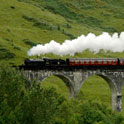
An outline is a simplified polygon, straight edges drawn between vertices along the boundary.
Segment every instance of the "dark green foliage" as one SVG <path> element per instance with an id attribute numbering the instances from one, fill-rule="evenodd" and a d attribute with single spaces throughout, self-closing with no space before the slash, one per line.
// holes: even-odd
<path id="1" fill-rule="evenodd" d="M 75 110 L 77 109 L 77 104 L 76 107 L 73 103 L 73 101 L 67 101 L 63 102 L 63 103 L 59 108 L 59 113 L 57 117 L 56 122 L 55 124 L 79 124 L 77 117 L 79 116 L 79 112 L 78 114 Z"/>
<path id="2" fill-rule="evenodd" d="M 61 30 L 61 29 L 60 25 L 56 25 L 56 27 L 54 24 L 54 26 L 50 24 L 44 20 L 42 20 L 30 17 L 24 15 L 23 18 L 27 20 L 28 21 L 33 22 L 33 26 L 35 26 L 41 29 L 54 30 L 62 31 Z M 37 45 L 36 44 L 28 39 L 24 39 L 23 41 L 27 44 L 31 46 Z M 69 39 L 72 39 L 77 38 L 75 36 L 63 30 L 62 33 L 63 33 L 67 36 L 71 38 Z M 63 26 L 67 28 L 72 28 L 71 25 L 67 24 L 65 25 Z"/>
<path id="3" fill-rule="evenodd" d="M 116 19 L 117 18 L 124 19 L 124 12 L 119 12 L 115 14 Z"/>
<path id="4" fill-rule="evenodd" d="M 21 50 L 20 47 L 19 47 L 15 45 L 13 45 L 13 49 L 20 50 Z"/>
<path id="5" fill-rule="evenodd" d="M 28 45 L 32 47 L 32 46 L 36 46 L 36 43 L 28 39 L 24 39 L 23 42 Z"/>
<path id="6" fill-rule="evenodd" d="M 3 39 L 9 42 L 13 42 L 14 41 L 7 38 L 5 38 Z"/>
<path id="7" fill-rule="evenodd" d="M 75 39 L 76 37 L 74 35 L 67 32 L 63 30 L 63 32 L 62 30 L 63 34 L 69 37 L 71 38 L 69 39 Z"/>
<path id="8" fill-rule="evenodd" d="M 85 103 L 80 106 L 80 115 L 79 122 L 82 124 L 100 124 L 98 123 L 103 124 L 121 124 L 124 119 L 121 115 L 118 115 L 110 109 L 109 109 L 104 105 L 103 105 L 89 101 L 90 102 Z"/>
<path id="9" fill-rule="evenodd" d="M 79 19 L 78 14 L 74 12 L 69 9 L 68 5 L 66 5 L 62 3 L 57 0 L 45 0 L 47 1 L 38 0 L 40 1 L 36 0 L 30 0 L 32 1 L 26 0 L 17 0 L 21 2 L 26 2 L 34 5 L 40 8 L 44 8 L 43 7 L 48 10 L 56 14 L 60 14 L 62 16 L 66 18 L 74 19 L 75 20 Z"/>
<path id="10" fill-rule="evenodd" d="M 41 29 L 50 29 L 49 25 L 45 23 L 41 22 L 37 22 L 32 25 L 38 27 Z"/>
<path id="11" fill-rule="evenodd" d="M 24 15 L 23 17 L 24 19 L 33 23 L 33 26 L 35 26 L 41 29 L 45 29 L 50 30 L 58 28 L 57 27 L 50 24 L 46 21 L 42 19 L 40 19 L 29 17 Z"/>
<path id="12" fill-rule="evenodd" d="M 71 29 L 73 27 L 71 25 L 67 23 L 68 24 L 63 24 L 62 26 L 66 28 Z"/>
<path id="13" fill-rule="evenodd" d="M 15 7 L 14 6 L 10 6 L 11 9 L 15 9 Z"/>
<path id="14" fill-rule="evenodd" d="M 117 7 L 123 7 L 124 1 L 122 0 L 101 0 L 103 1 L 110 5 Z"/>
<path id="15" fill-rule="evenodd" d="M 31 4 L 40 8 L 43 10 L 43 8 L 48 10 L 50 12 L 63 16 L 67 21 L 70 20 L 70 22 L 76 22 L 80 24 L 84 23 L 82 24 L 88 25 L 88 27 L 98 29 L 96 30 L 105 31 L 111 33 L 119 31 L 120 33 L 120 30 L 118 30 L 114 27 L 114 23 L 112 26 L 111 24 L 107 27 L 102 27 L 106 21 L 105 17 L 106 18 L 112 21 L 113 16 L 116 19 L 123 19 L 123 7 L 124 1 L 122 0 L 109 0 L 111 1 L 103 0 L 76 0 L 69 1 L 55 0 L 44 0 L 46 1 L 38 0 L 19 0 L 17 1 L 25 2 L 29 4 Z M 55 27 L 43 21 L 38 20 L 37 22 L 35 19 L 35 23 L 33 25 L 38 27 L 42 29 L 52 30 L 55 29 L 59 30 L 58 29 L 57 24 Z M 104 14 L 100 15 L 99 9 L 103 8 L 103 13 Z M 98 15 L 102 16 L 99 18 L 96 16 Z M 67 27 L 67 28 L 71 28 L 68 24 Z M 93 15 L 92 17 L 91 11 L 93 11 Z M 96 11 L 96 15 L 95 13 L 94 11 Z M 103 17 L 104 15 L 104 19 Z M 122 29 L 121 30 L 122 32 Z"/>
<path id="16" fill-rule="evenodd" d="M 72 28 L 70 24 L 66 24 L 67 29 L 68 28 Z"/>
<path id="17" fill-rule="evenodd" d="M 29 83 L 24 79 L 23 74 L 22 74 L 14 69 L 10 68 L 10 67 L 3 64 L 1 65 L 0 66 L 0 124 L 42 124 L 52 124 L 55 122 L 56 118 L 56 117 L 59 113 L 58 114 L 59 107 L 65 100 L 66 99 L 57 93 L 56 92 L 54 88 L 46 89 L 44 89 L 40 88 L 40 84 L 35 82 L 34 82 L 30 88 L 28 86 L 28 89 L 26 88 Z"/>
<path id="18" fill-rule="evenodd" d="M 31 22 L 35 22 L 37 20 L 35 18 L 29 17 L 25 15 L 23 16 L 22 17 L 26 20 Z"/>
<path id="19" fill-rule="evenodd" d="M 21 100 L 24 96 L 24 85 L 25 87 L 24 82 L 25 82 L 23 77 L 20 72 L 20 76 L 19 74 L 16 70 L 11 68 L 8 66 L 4 64 L 1 64 L 0 67 L 0 123 L 3 124 L 19 124 L 19 118 L 21 117 L 21 113 L 18 112 L 20 112 L 19 109 L 20 111 L 19 105 L 20 107 Z"/>
<path id="20" fill-rule="evenodd" d="M 83 23 L 87 24 L 88 26 L 95 27 L 100 27 L 100 26 L 102 23 L 102 21 L 94 17 L 90 16 L 86 17 L 85 17 L 83 21 Z"/>
<path id="21" fill-rule="evenodd" d="M 61 30 L 60 25 L 57 26 L 57 27 L 58 32 L 59 31 Z"/>
<path id="22" fill-rule="evenodd" d="M 30 90 L 29 89 L 29 94 L 26 98 L 23 103 L 22 109 L 24 110 L 24 114 L 23 119 L 25 123 L 42 124 L 40 123 L 45 124 L 53 124 L 55 122 L 56 118 L 56 117 L 59 113 L 58 109 L 61 104 L 62 104 L 65 99 L 57 93 L 56 92 L 54 88 L 46 89 L 40 88 L 40 85 L 35 82 L 34 83 L 36 84 L 32 85 L 32 86 Z M 27 119 L 30 118 L 30 120 Z"/>
<path id="23" fill-rule="evenodd" d="M 60 25 L 54 26 L 51 25 L 47 22 L 43 20 L 41 20 L 34 18 L 26 16 L 24 16 L 22 17 L 28 21 L 33 22 L 33 26 L 39 27 L 41 29 L 53 30 L 57 29 L 55 30 L 61 31 L 61 29 Z M 63 31 L 61 32 L 63 33 L 67 36 L 71 38 L 69 39 L 73 39 L 76 37 L 71 34 L 67 32 Z M 32 46 L 34 46 L 32 42 L 32 41 L 26 39 L 26 42 L 24 38 L 24 42 L 29 45 Z M 71 25 L 67 24 L 66 23 L 66 28 L 71 28 Z"/>
<path id="24" fill-rule="evenodd" d="M 83 0 L 81 4 L 81 6 L 82 4 L 81 9 L 86 10 L 91 10 L 91 11 L 97 8 L 106 8 L 106 6 L 102 5 L 99 4 L 100 1 L 94 0 Z"/>
<path id="25" fill-rule="evenodd" d="M 13 49 L 17 50 L 21 50 L 21 48 L 14 44 L 13 40 L 11 43 L 11 45 L 13 48 Z"/>
<path id="26" fill-rule="evenodd" d="M 59 14 L 64 17 L 67 18 L 76 19 L 74 18 L 78 15 L 77 14 L 69 10 L 69 8 L 64 4 L 59 3 L 57 0 L 53 0 L 50 2 L 46 2 L 46 7 L 45 8 L 51 11 L 56 14 Z"/>
<path id="27" fill-rule="evenodd" d="M 100 27 L 102 28 L 104 32 L 111 32 L 109 33 L 119 32 L 113 27 Z"/>
<path id="28" fill-rule="evenodd" d="M 94 6 L 90 5 L 85 5 L 81 7 L 83 8 L 81 9 L 86 9 L 84 10 L 90 9 L 94 9 Z"/>
<path id="29" fill-rule="evenodd" d="M 17 70 L 14 69 L 5 64 L 1 64 L 0 67 L 0 124 L 122 124 L 124 120 L 124 118 L 119 114 L 114 112 L 110 109 L 103 105 L 96 103 L 90 101 L 90 102 L 83 103 L 83 102 L 77 100 L 73 100 L 67 101 L 64 97 L 57 93 L 55 89 L 53 88 L 46 88 L 48 89 L 41 88 L 40 83 L 36 82 L 32 82 L 31 86 L 30 83 L 26 80 L 24 78 L 23 74 Z"/>
<path id="30" fill-rule="evenodd" d="M 15 54 L 11 52 L 7 49 L 3 47 L 0 47 L 0 60 L 3 59 L 5 60 L 10 59 L 15 57 Z"/>

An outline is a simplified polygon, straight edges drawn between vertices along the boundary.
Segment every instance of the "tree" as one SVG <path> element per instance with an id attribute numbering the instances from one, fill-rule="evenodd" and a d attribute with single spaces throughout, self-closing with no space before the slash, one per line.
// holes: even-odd
<path id="1" fill-rule="evenodd" d="M 29 91 L 29 93 L 25 100 L 23 104 L 24 113 L 24 117 L 25 123 L 36 124 L 54 124 L 56 119 L 57 114 L 59 114 L 58 111 L 59 113 L 58 109 L 61 104 L 62 104 L 65 99 L 61 95 L 56 92 L 54 88 L 45 89 L 41 88 L 39 83 L 35 82 L 34 82 Z M 27 119 L 30 118 L 30 120 Z"/>
<path id="2" fill-rule="evenodd" d="M 1 64 L 0 67 L 0 123 L 3 124 L 19 124 L 19 122 L 20 116 L 18 116 L 19 112 L 18 114 L 20 108 L 20 104 L 24 96 L 25 88 L 25 80 L 22 74 L 20 73 L 18 73 L 18 71 L 14 69 L 7 65 L 3 64 Z"/>
<path id="3" fill-rule="evenodd" d="M 80 114 L 79 123 L 84 124 L 122 124 L 122 123 L 124 120 L 124 118 L 119 114 L 118 114 L 105 106 L 106 105 L 101 105 L 101 104 L 89 101 L 90 102 L 87 102 L 83 104 L 80 105 Z"/>
<path id="4" fill-rule="evenodd" d="M 8 66 L 8 65 L 4 64 L 0 65 L 0 124 L 123 124 L 124 120 L 123 116 L 114 112 L 110 109 L 103 105 L 96 103 L 90 101 L 85 103 L 81 103 L 81 101 L 75 100 L 71 100 L 67 101 L 64 97 L 57 93 L 55 89 L 53 88 L 41 88 L 39 82 L 33 82 L 31 86 L 30 87 L 26 87 L 30 83 L 24 78 L 23 73 L 22 73 Z"/>

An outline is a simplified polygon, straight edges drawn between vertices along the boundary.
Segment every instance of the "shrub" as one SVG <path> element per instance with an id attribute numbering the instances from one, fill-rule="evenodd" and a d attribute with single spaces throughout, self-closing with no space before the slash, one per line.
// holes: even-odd
<path id="1" fill-rule="evenodd" d="M 67 29 L 68 28 L 72 28 L 70 24 L 66 24 Z"/>
<path id="2" fill-rule="evenodd" d="M 60 25 L 57 26 L 57 27 L 58 32 L 59 31 L 61 30 Z"/>
<path id="3" fill-rule="evenodd" d="M 117 114 L 110 109 L 109 109 L 104 105 L 99 104 L 94 102 L 88 101 L 90 102 L 87 102 L 81 105 L 80 108 L 80 114 L 79 123 L 86 124 L 121 124 L 124 119 L 121 115 Z"/>
<path id="4" fill-rule="evenodd" d="M 22 116 L 22 113 L 20 111 L 20 107 L 19 107 L 22 100 L 24 96 L 24 93 L 25 81 L 23 77 L 23 74 L 22 76 L 20 72 L 20 74 L 14 69 L 9 66 L 2 63 L 0 66 L 0 123 L 3 124 L 13 124 L 15 123 L 20 124 L 19 122 Z"/>
<path id="5" fill-rule="evenodd" d="M 38 7 L 43 10 L 43 7 L 51 12 L 56 13 L 54 14 L 58 14 L 66 18 L 67 20 L 69 18 L 75 20 L 79 20 L 80 17 L 76 17 L 78 16 L 78 14 L 70 10 L 69 6 L 67 4 L 63 4 L 63 3 L 57 0 L 47 0 L 43 2 L 42 0 L 36 1 L 38 0 L 30 0 L 32 1 L 26 0 L 19 0 L 20 2 L 24 2 L 32 4 Z"/>
<path id="6" fill-rule="evenodd" d="M 1 47 L 0 48 L 0 59 L 6 59 L 4 60 L 10 59 L 15 57 L 16 55 L 8 50 L 8 49 Z"/>
<path id="7" fill-rule="evenodd" d="M 41 85 L 35 82 L 34 83 L 31 88 L 30 87 L 28 98 L 27 96 L 23 103 L 22 108 L 23 111 L 24 109 L 23 121 L 26 123 L 43 124 L 54 124 L 57 116 L 59 113 L 58 109 L 59 107 L 63 102 L 65 100 L 64 97 L 63 97 L 56 92 L 54 88 L 44 89 L 39 86 Z M 31 119 L 28 119 L 29 118 Z"/>
<path id="8" fill-rule="evenodd" d="M 13 45 L 13 49 L 17 50 L 21 50 L 21 48 L 15 45 Z"/>
<path id="9" fill-rule="evenodd" d="M 106 32 L 112 33 L 119 32 L 113 27 L 101 27 L 105 33 Z"/>
<path id="10" fill-rule="evenodd" d="M 117 13 L 116 13 L 114 17 L 117 18 L 124 19 L 124 13 L 123 12 L 119 12 Z"/>
<path id="11" fill-rule="evenodd" d="M 102 23 L 102 21 L 96 18 L 91 16 L 88 16 L 84 18 L 83 23 L 84 23 L 92 27 L 100 27 Z"/>
<path id="12" fill-rule="evenodd" d="M 50 24 L 46 21 L 42 19 L 40 19 L 29 17 L 25 15 L 24 14 L 23 18 L 28 21 L 33 22 L 33 26 L 35 26 L 41 29 L 45 29 L 50 30 L 56 29 L 56 26 L 54 26 Z"/>
<path id="13" fill-rule="evenodd" d="M 63 28 L 62 32 L 63 34 L 69 37 L 71 38 L 69 39 L 75 39 L 76 37 L 72 34 L 69 33 L 65 31 L 64 30 Z"/>
<path id="14" fill-rule="evenodd" d="M 28 45 L 32 47 L 32 46 L 36 46 L 37 44 L 32 41 L 28 39 L 23 39 L 23 42 Z"/>
<path id="15" fill-rule="evenodd" d="M 83 8 L 81 9 L 86 9 L 84 10 L 90 9 L 94 9 L 94 6 L 90 5 L 86 5 L 81 7 Z"/>

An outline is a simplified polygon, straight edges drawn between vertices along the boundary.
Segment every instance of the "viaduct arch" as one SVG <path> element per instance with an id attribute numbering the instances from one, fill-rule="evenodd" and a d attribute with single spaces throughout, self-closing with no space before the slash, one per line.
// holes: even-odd
<path id="1" fill-rule="evenodd" d="M 47 78 L 51 76 L 55 76 L 61 79 L 65 84 L 68 90 L 68 94 L 69 98 L 72 98 L 74 95 L 74 89 L 71 83 L 71 81 L 67 76 L 60 73 L 61 74 L 55 74 L 47 76 L 43 78 L 40 78 L 39 82 L 40 80 L 41 82 L 45 80 Z"/>
<path id="2" fill-rule="evenodd" d="M 69 93 L 69 97 L 76 97 L 80 90 L 80 89 L 84 83 L 85 80 L 89 77 L 95 75 L 97 75 L 103 78 L 108 84 L 110 88 L 111 92 L 111 103 L 113 110 L 117 111 L 121 111 L 122 109 L 122 88 L 124 84 L 124 71 L 119 69 L 120 70 L 103 70 L 99 69 L 89 70 L 76 69 L 72 70 L 49 70 L 45 69 L 47 70 L 36 70 L 38 71 L 30 70 L 25 70 L 24 73 L 25 77 L 31 82 L 34 80 L 38 81 L 42 81 L 41 82 L 48 77 L 53 75 L 58 77 L 63 80 L 64 84 L 65 83 Z"/>
<path id="3" fill-rule="evenodd" d="M 111 81 L 113 80 L 111 79 L 106 75 L 99 74 L 95 74 L 95 75 L 100 77 L 104 79 L 108 85 L 110 89 L 111 93 L 111 102 L 112 108 L 116 108 L 116 105 L 114 101 L 116 101 L 116 96 L 117 88 L 115 82 Z M 81 86 L 84 84 L 85 80 L 86 80 L 90 77 L 95 76 L 93 75 L 89 75 L 89 76 L 82 80 L 82 82 Z M 117 107 L 117 109 L 118 109 L 118 108 Z M 121 107 L 121 109 L 122 109 L 122 108 Z"/>

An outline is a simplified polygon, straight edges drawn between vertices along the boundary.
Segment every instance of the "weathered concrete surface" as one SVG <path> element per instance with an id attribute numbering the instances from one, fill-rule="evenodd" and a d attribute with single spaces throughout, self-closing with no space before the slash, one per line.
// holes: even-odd
<path id="1" fill-rule="evenodd" d="M 62 79 L 66 85 L 68 89 L 69 93 L 69 97 L 76 97 L 80 90 L 85 80 L 89 77 L 95 75 L 97 75 L 105 79 L 109 86 L 111 90 L 111 100 L 112 108 L 116 111 L 121 111 L 122 109 L 122 88 L 124 84 L 124 70 L 116 69 L 118 70 L 106 70 L 100 69 L 88 70 L 77 69 L 73 70 L 41 70 L 37 71 L 29 70 L 25 70 L 25 77 L 31 81 L 36 80 L 41 82 L 48 77 L 54 75 Z"/>

